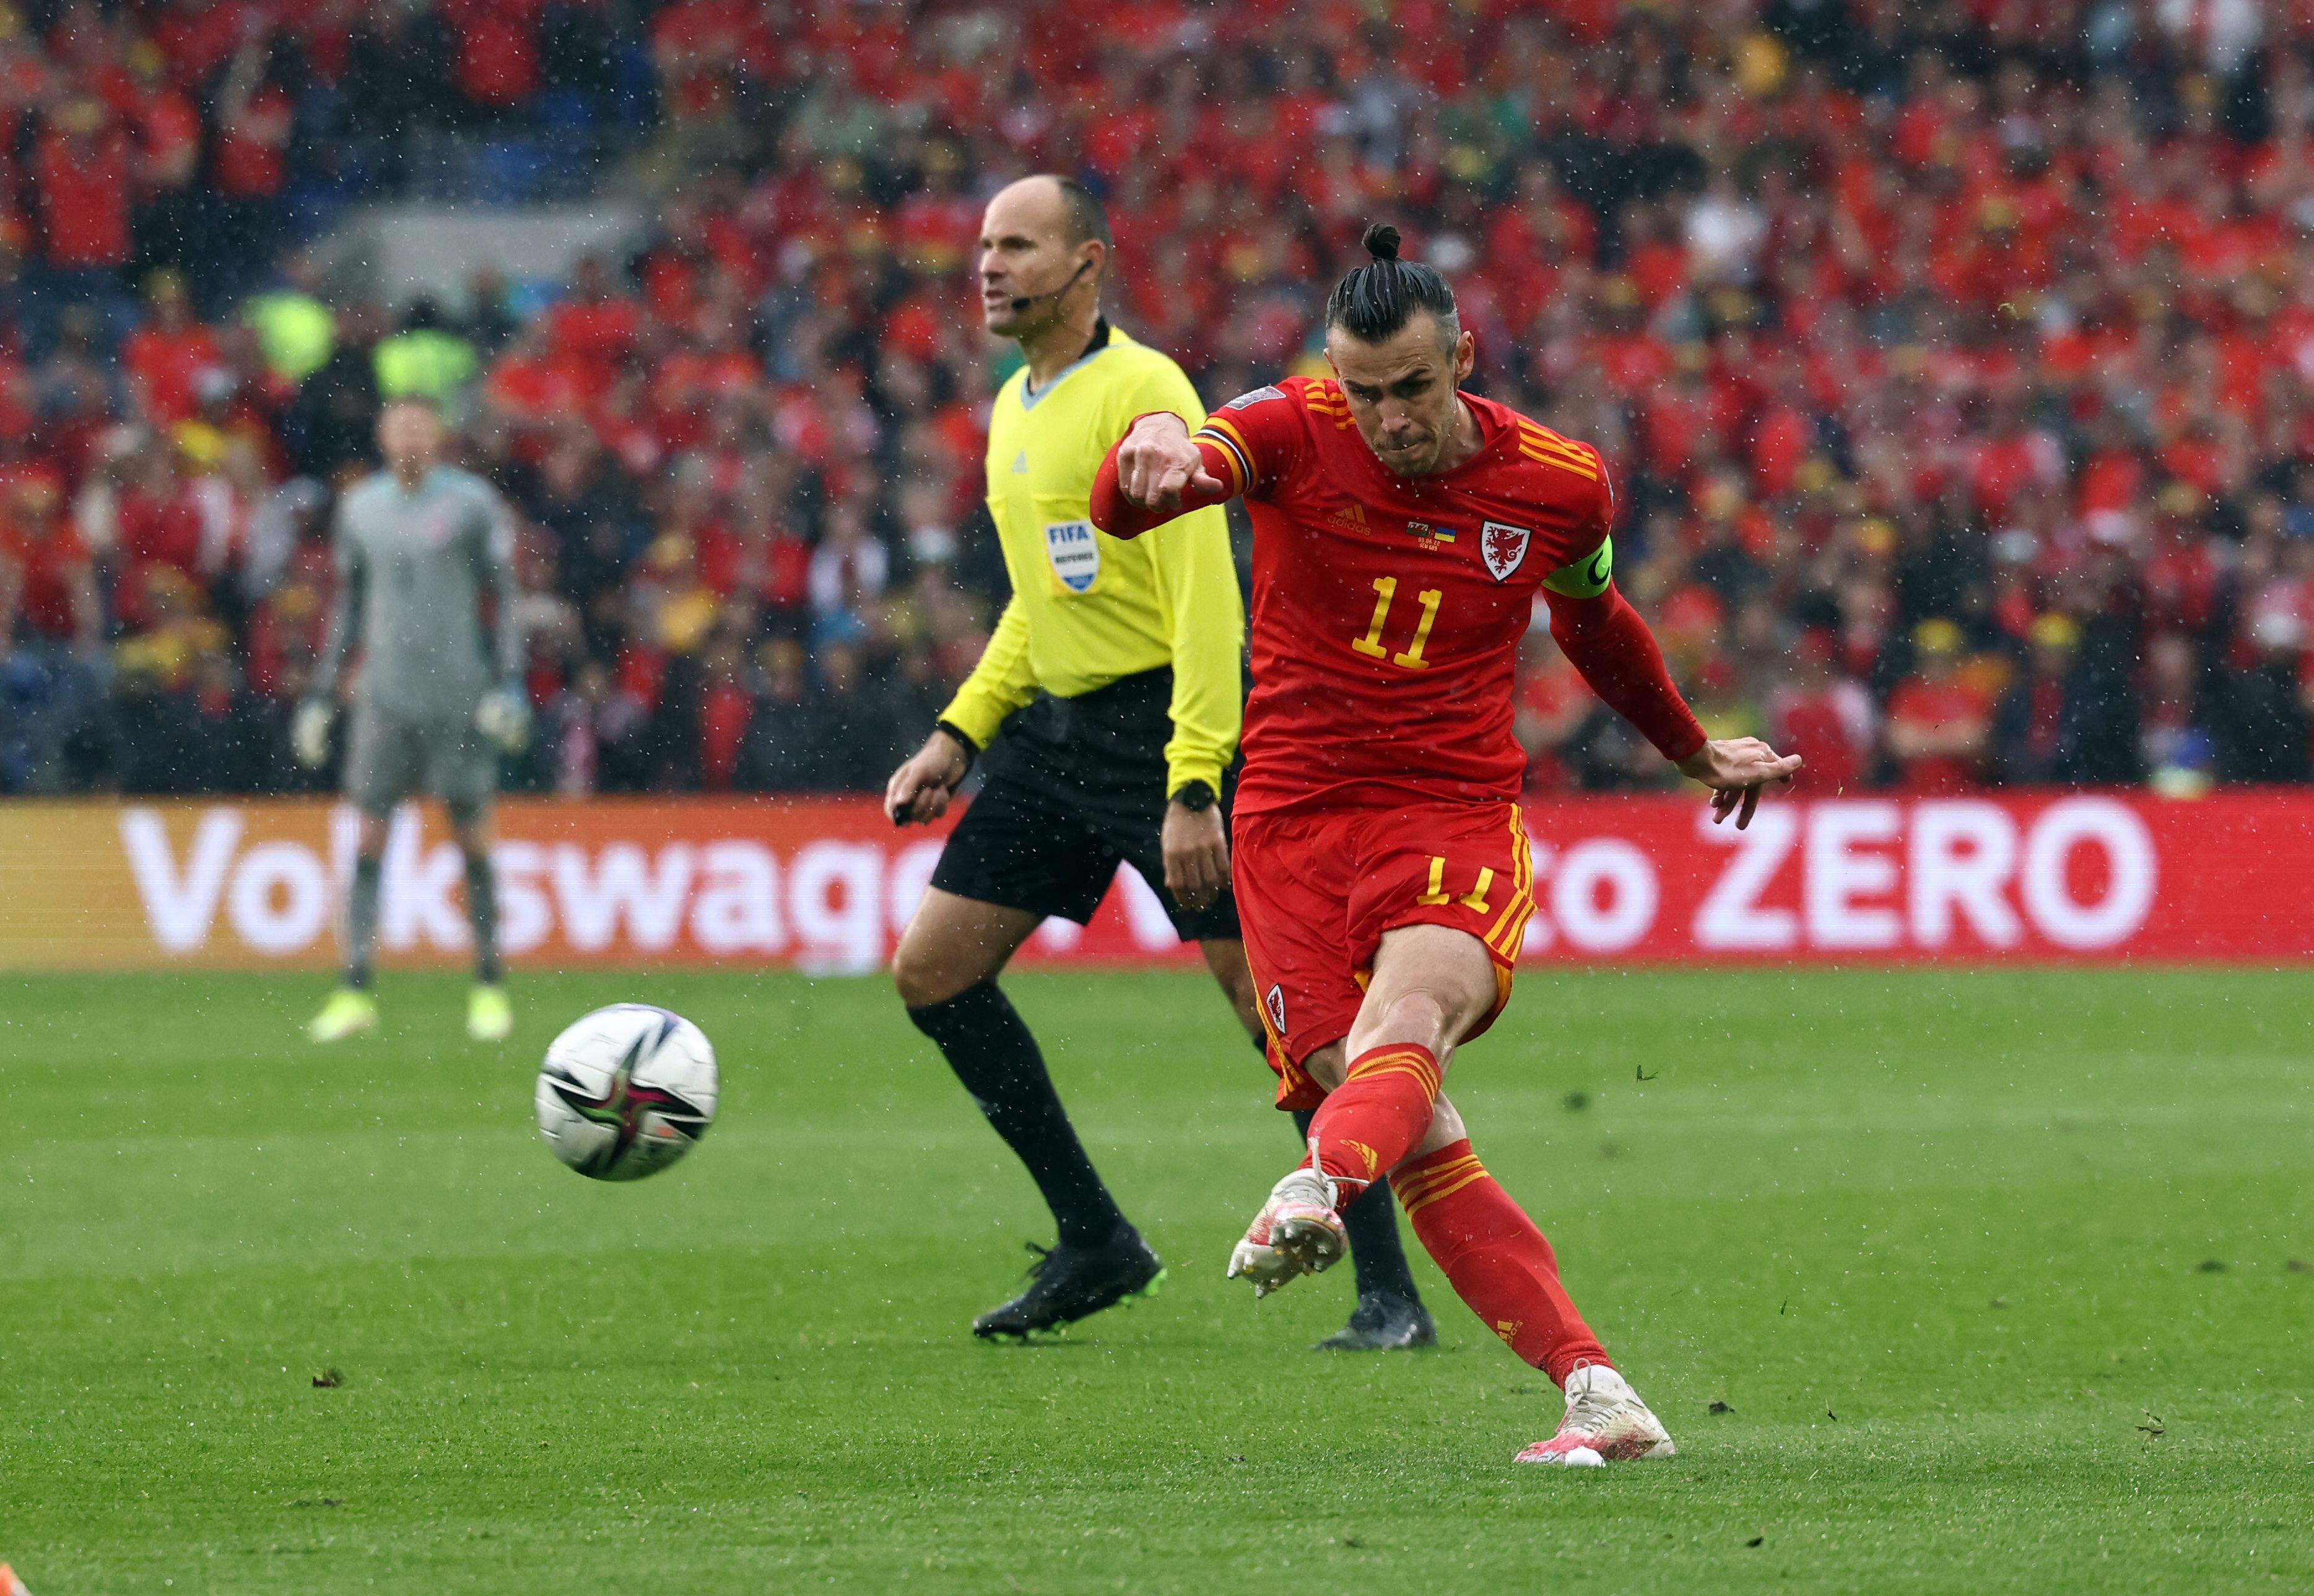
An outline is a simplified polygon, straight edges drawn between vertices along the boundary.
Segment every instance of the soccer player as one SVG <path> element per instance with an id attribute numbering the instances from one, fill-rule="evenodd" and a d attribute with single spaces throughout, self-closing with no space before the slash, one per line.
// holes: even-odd
<path id="1" fill-rule="evenodd" d="M 1531 857 L 1516 802 L 1524 759 L 1512 730 L 1514 656 L 1540 594 L 1556 640 L 1588 683 L 1683 772 L 1714 789 L 1713 816 L 1747 824 L 1763 784 L 1788 781 L 1799 764 L 1754 739 L 1709 741 L 1669 677 L 1649 630 L 1612 585 L 1613 495 L 1601 454 L 1460 387 L 1474 361 L 1449 287 L 1433 269 L 1398 260 L 1394 228 L 1366 234 L 1371 261 L 1345 277 L 1328 301 L 1326 347 L 1335 380 L 1291 379 L 1227 403 L 1195 432 L 1170 413 L 1140 418 L 1105 461 L 1091 502 L 1097 525 L 1130 539 L 1189 508 L 1245 496 L 1255 527 L 1251 693 L 1234 822 L 1234 878 L 1250 964 L 1269 1022 L 1282 1107 L 1316 1107 L 1303 1165 L 1279 1181 L 1230 1262 L 1262 1295 L 1340 1257 L 1343 1205 L 1387 1179 L 1455 1291 L 1517 1354 L 1563 1386 L 1568 1402 L 1557 1434 L 1522 1451 L 1519 1460 L 1549 1463 L 1669 1456 L 1674 1446 L 1575 1309 L 1544 1236 L 1481 1166 L 1441 1084 L 1457 1045 L 1483 1033 L 1506 1003 L 1531 904 Z"/>
<path id="2" fill-rule="evenodd" d="M 355 686 L 343 790 L 360 816 L 345 926 L 347 954 L 342 983 L 308 1028 L 315 1041 L 338 1041 L 374 1027 L 379 1015 L 370 990 L 385 832 L 393 810 L 405 798 L 428 792 L 445 803 L 464 861 L 476 975 L 468 1007 L 468 1035 L 479 1041 L 502 1040 L 512 1028 L 511 1007 L 500 983 L 490 822 L 499 750 L 517 751 L 528 736 L 529 712 L 519 678 L 523 645 L 515 608 L 512 517 L 500 497 L 482 479 L 444 463 L 446 422 L 431 400 L 402 397 L 384 408 L 375 435 L 386 468 L 352 486 L 339 501 L 334 533 L 339 591 L 314 679 L 292 726 L 296 757 L 313 768 L 326 763 L 340 672 L 358 644 L 364 657 Z M 486 594 L 493 608 L 494 636 L 481 614 Z"/>
<path id="3" fill-rule="evenodd" d="M 1055 1091 L 1035 1039 L 995 982 L 1011 957 L 1047 915 L 1086 922 L 1125 860 L 1158 889 L 1179 935 L 1194 940 L 1251 1036 L 1262 1037 L 1229 884 L 1223 788 L 1241 727 L 1243 614 L 1222 511 L 1209 508 L 1130 546 L 1099 534 L 1089 519 L 1088 494 L 1103 454 L 1136 414 L 1161 410 L 1187 429 L 1205 411 L 1176 363 L 1110 326 L 1099 307 L 1111 233 L 1099 199 L 1072 181 L 1038 174 L 1002 190 L 985 209 L 979 258 L 985 326 L 1019 344 L 1026 361 L 995 398 L 987 454 L 988 496 L 1013 592 L 983 657 L 922 748 L 890 778 L 886 811 L 900 825 L 940 817 L 977 756 L 984 786 L 946 842 L 929 890 L 896 948 L 893 976 L 913 1021 L 939 1048 L 991 1124 L 1025 1164 L 1056 1220 L 1057 1244 L 1035 1265 L 1028 1289 L 974 1321 L 980 1336 L 1022 1336 L 1064 1324 L 1155 1288 L 1162 1267 L 1095 1171 Z M 1435 1335 L 1407 1267 L 1393 1207 L 1380 1192 L 1348 1212 L 1361 1296 L 1349 1325 L 1322 1345 L 1359 1350 L 1428 1344 Z"/>

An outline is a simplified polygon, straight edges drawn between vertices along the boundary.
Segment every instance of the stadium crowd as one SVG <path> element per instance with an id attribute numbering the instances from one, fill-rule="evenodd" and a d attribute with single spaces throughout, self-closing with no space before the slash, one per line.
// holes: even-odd
<path id="1" fill-rule="evenodd" d="M 515 505 L 538 735 L 514 782 L 548 790 L 875 789 L 974 660 L 1004 584 L 981 499 L 981 424 L 1003 356 L 978 331 L 968 281 L 981 197 L 1026 171 L 1073 171 L 1108 198 L 1118 237 L 1109 313 L 1184 362 L 1210 402 L 1315 363 L 1317 311 L 1368 219 L 1391 219 L 1458 286 L 1484 390 L 1606 450 L 1624 489 L 1617 567 L 1716 735 L 1758 732 L 1807 757 L 1811 787 L 2309 780 L 2314 751 L 2314 11 L 2245 0 L 1598 0 L 810 5 L 728 0 L 444 0 L 428 9 L 262 0 L 72 4 L 0 10 L 0 790 L 297 790 L 286 731 L 331 594 L 327 516 L 386 395 L 435 393 L 458 416 L 462 451 Z M 588 259 L 543 293 L 483 275 L 455 302 L 384 303 L 325 279 L 301 244 L 345 199 L 402 191 L 417 128 L 482 136 L 584 128 L 610 181 L 655 196 L 656 228 L 629 259 Z M 1519 691 L 1537 788 L 1659 781 L 1659 762 L 1589 699 L 1538 628 Z"/>

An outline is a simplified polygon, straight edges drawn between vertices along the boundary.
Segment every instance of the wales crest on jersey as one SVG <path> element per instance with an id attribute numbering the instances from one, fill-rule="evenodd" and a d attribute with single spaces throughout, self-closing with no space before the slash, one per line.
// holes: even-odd
<path id="1" fill-rule="evenodd" d="M 1481 529 L 1480 548 L 1483 562 L 1495 580 L 1503 581 L 1519 567 L 1526 553 L 1532 536 L 1531 530 L 1488 520 Z"/>

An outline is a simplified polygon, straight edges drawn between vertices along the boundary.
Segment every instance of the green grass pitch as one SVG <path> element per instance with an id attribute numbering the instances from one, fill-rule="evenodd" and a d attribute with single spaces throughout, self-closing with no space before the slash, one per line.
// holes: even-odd
<path id="1" fill-rule="evenodd" d="M 319 984 L 248 978 L 9 980 L 0 991 L 0 1551 L 39 1596 L 216 1592 L 2198 1592 L 2314 1589 L 2314 1286 L 2309 1092 L 2314 984 L 2296 972 L 1529 974 L 1504 1025 L 1458 1061 L 1452 1085 L 1489 1164 L 1552 1235 L 1577 1299 L 1681 1442 L 1674 1461 L 1570 1473 L 1513 1468 L 1513 1451 L 1552 1429 L 1559 1400 L 1418 1265 L 1443 1329 L 1435 1353 L 1344 1360 L 1304 1350 L 1346 1311 L 1347 1268 L 1261 1303 L 1220 1278 L 1230 1243 L 1293 1151 L 1259 1066 L 1200 974 L 1021 975 L 1011 983 L 1107 1174 L 1171 1265 L 1162 1295 L 1035 1349 L 975 1345 L 967 1321 L 1008 1292 L 1045 1222 L 1031 1189 L 879 982 L 731 974 L 524 977 L 516 1045 L 467 1045 L 456 981 L 387 973 L 384 1034 L 323 1052 L 297 1039 Z M 585 1007 L 629 997 L 669 1003 L 702 1022 L 724 1060 L 722 1121 L 686 1165 L 638 1186 L 593 1185 L 557 1166 L 531 1128 L 532 1067 L 546 1036 Z"/>

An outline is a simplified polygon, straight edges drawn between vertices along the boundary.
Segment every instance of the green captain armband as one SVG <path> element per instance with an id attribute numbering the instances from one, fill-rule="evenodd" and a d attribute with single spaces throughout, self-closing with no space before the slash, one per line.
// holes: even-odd
<path id="1" fill-rule="evenodd" d="M 1598 549 L 1585 558 L 1559 568 L 1544 579 L 1543 586 L 1551 592 L 1573 598 L 1592 598 L 1603 594 L 1612 583 L 1613 562 L 1612 542 L 1611 537 L 1603 540 Z"/>

